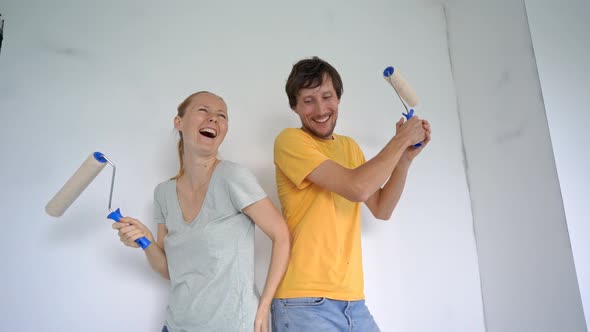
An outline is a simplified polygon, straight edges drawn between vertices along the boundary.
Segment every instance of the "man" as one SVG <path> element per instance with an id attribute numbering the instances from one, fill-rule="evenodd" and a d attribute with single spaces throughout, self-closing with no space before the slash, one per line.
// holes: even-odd
<path id="1" fill-rule="evenodd" d="M 360 202 L 364 202 L 375 217 L 384 220 L 389 219 L 401 195 L 409 168 L 413 160 L 430 141 L 430 124 L 415 116 L 407 121 L 400 119 L 396 125 L 396 134 L 375 157 L 366 162 L 363 153 L 354 140 L 345 136 L 334 134 L 343 87 L 339 74 L 330 64 L 316 57 L 299 61 L 293 67 L 286 84 L 286 89 L 291 109 L 300 117 L 302 128 L 286 128 L 275 140 L 274 157 L 278 193 L 292 238 L 292 250 L 288 269 L 276 293 L 271 307 L 273 331 L 350 331 L 369 332 L 380 331 L 364 302 L 363 276 L 361 250 Z M 424 142 L 420 148 L 412 147 L 419 142 Z"/>

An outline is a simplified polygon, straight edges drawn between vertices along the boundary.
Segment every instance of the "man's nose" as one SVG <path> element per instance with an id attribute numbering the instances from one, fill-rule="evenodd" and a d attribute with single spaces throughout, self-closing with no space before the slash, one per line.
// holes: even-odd
<path id="1" fill-rule="evenodd" d="M 316 111 L 320 114 L 325 114 L 329 112 L 329 104 L 325 102 L 319 102 Z"/>

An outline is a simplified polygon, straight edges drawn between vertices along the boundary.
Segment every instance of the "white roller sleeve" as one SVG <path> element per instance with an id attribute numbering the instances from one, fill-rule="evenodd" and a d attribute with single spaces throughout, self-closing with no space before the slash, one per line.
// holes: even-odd
<path id="1" fill-rule="evenodd" d="M 108 163 L 98 161 L 92 153 L 86 160 L 57 193 L 48 203 L 45 208 L 46 211 L 50 216 L 57 217 L 61 216 L 67 209 L 86 188 L 107 164 Z"/>
<path id="2" fill-rule="evenodd" d="M 418 96 L 414 90 L 400 73 L 396 68 L 390 77 L 384 76 L 384 79 L 388 81 L 394 88 L 400 96 L 406 103 L 409 107 L 414 107 L 418 104 L 419 100 Z"/>

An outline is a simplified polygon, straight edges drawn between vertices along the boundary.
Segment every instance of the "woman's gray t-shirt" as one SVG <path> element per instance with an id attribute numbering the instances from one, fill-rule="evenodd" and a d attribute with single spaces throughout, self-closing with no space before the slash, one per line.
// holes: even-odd
<path id="1" fill-rule="evenodd" d="M 154 192 L 155 222 L 165 224 L 168 233 L 163 241 L 167 259 L 171 285 L 170 301 L 167 308 L 165 324 L 171 332 L 216 331 L 252 331 L 258 300 L 258 294 L 254 280 L 254 222 L 241 210 L 267 196 L 258 183 L 255 176 L 246 168 L 230 161 L 221 161 L 213 172 L 200 212 L 192 222 L 184 221 L 177 196 L 175 180 L 169 180 L 158 185 Z"/>

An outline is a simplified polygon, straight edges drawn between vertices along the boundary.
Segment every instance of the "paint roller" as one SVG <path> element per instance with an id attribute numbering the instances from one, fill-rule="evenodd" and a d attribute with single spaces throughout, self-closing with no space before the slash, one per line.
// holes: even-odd
<path id="1" fill-rule="evenodd" d="M 118 208 L 114 211 L 111 208 L 112 198 L 116 168 L 115 164 L 103 154 L 99 152 L 93 152 L 64 185 L 48 203 L 44 210 L 51 216 L 56 217 L 60 217 L 87 187 L 108 163 L 113 168 L 108 206 L 109 213 L 107 217 L 117 222 L 123 217 Z M 144 251 L 151 243 L 145 236 L 135 241 Z"/>
<path id="2" fill-rule="evenodd" d="M 418 96 L 414 90 L 400 73 L 399 70 L 394 69 L 394 67 L 390 66 L 383 71 L 383 76 L 386 81 L 391 85 L 398 96 L 403 105 L 406 110 L 406 113 L 402 113 L 406 118 L 408 120 L 413 117 L 414 113 L 413 108 L 408 109 L 408 106 L 414 107 L 418 104 L 419 100 Z M 414 145 L 415 148 L 422 146 L 422 141 Z"/>

